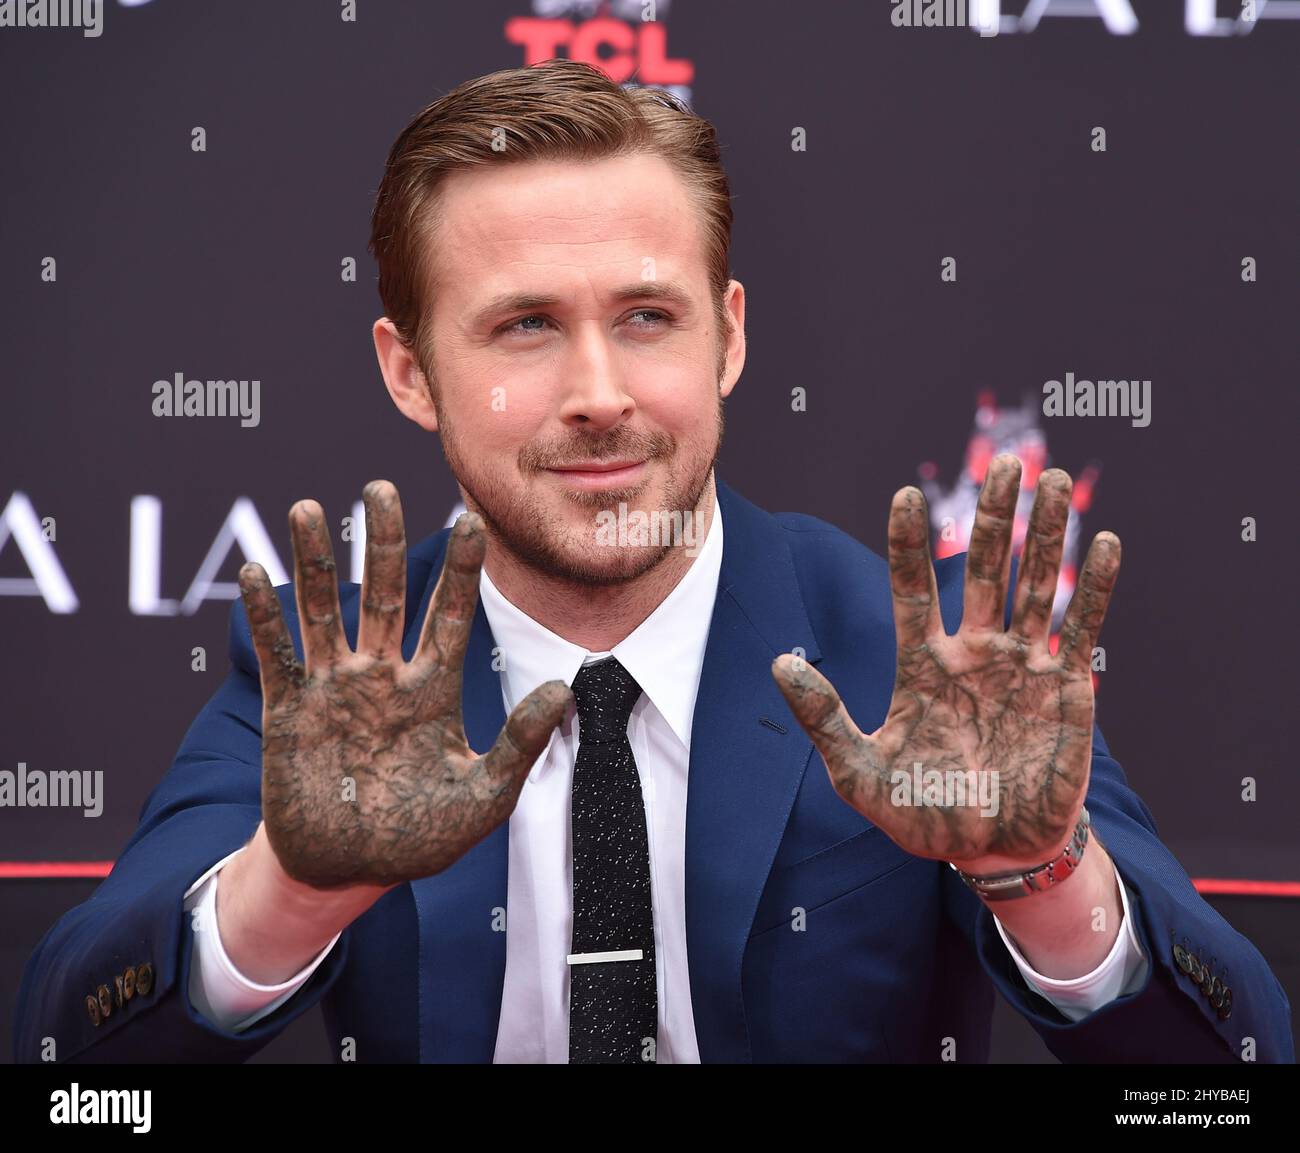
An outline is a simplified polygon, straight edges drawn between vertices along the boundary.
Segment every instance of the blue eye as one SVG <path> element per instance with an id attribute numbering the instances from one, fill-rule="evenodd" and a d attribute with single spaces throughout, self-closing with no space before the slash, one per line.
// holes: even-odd
<path id="1" fill-rule="evenodd" d="M 534 333 L 540 331 L 540 329 L 518 329 L 519 325 L 526 321 L 533 320 L 544 320 L 545 318 L 535 314 L 522 317 L 507 326 L 506 331 L 514 331 L 516 330 L 529 333 Z"/>
<path id="2" fill-rule="evenodd" d="M 528 314 L 506 325 L 501 331 L 506 332 L 516 332 L 522 334 L 537 334 L 545 330 L 541 328 L 529 327 L 520 327 L 529 321 L 540 321 L 546 324 L 551 323 L 547 318 L 539 314 Z M 630 315 L 635 316 L 649 316 L 655 318 L 656 324 L 669 321 L 667 315 L 658 310 L 650 309 L 640 309 Z M 654 327 L 654 324 L 640 323 L 634 327 Z"/>

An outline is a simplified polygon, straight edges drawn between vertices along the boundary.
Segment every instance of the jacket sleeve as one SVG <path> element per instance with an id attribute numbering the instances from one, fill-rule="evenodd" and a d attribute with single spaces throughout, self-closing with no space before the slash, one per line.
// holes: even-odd
<path id="1" fill-rule="evenodd" d="M 245 1060 L 320 999 L 340 975 L 347 960 L 347 930 L 308 982 L 278 1010 L 236 1035 L 205 1021 L 187 997 L 194 936 L 182 904 L 185 892 L 206 870 L 252 838 L 260 819 L 262 701 L 257 663 L 241 600 L 231 610 L 229 635 L 230 673 L 190 727 L 169 770 L 144 804 L 138 827 L 105 880 L 88 900 L 65 913 L 41 940 L 25 967 L 16 1012 L 13 1049 L 18 1062 L 228 1062 Z M 301 652 L 292 585 L 277 588 L 296 647 Z"/>
<path id="2" fill-rule="evenodd" d="M 1064 1062 L 1190 1063 L 1295 1062 L 1290 1005 L 1283 989 L 1259 951 L 1200 896 L 1183 868 L 1160 840 L 1151 814 L 1139 796 L 1129 788 L 1121 766 L 1112 758 L 1099 728 L 1095 727 L 1087 805 L 1094 831 L 1114 861 L 1130 895 L 1130 909 L 1141 946 L 1151 964 L 1139 988 L 1116 998 L 1073 1023 L 1026 985 L 1000 938 L 990 910 L 948 869 L 952 881 L 977 907 L 974 936 L 978 958 L 1003 997 L 1028 1020 L 1054 1054 Z"/>

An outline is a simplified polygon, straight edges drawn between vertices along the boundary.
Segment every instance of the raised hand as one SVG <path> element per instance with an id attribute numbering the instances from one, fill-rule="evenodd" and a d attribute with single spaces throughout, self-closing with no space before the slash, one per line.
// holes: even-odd
<path id="1" fill-rule="evenodd" d="M 795 715 L 821 752 L 838 794 L 911 854 L 945 860 L 975 874 L 1031 867 L 1053 858 L 1069 841 L 1088 788 L 1094 706 L 1090 658 L 1118 573 L 1121 543 L 1113 533 L 1101 532 L 1092 541 L 1065 619 L 1056 655 L 1049 651 L 1050 622 L 1070 503 L 1071 478 L 1056 468 L 1041 473 L 1031 514 L 1008 630 L 1002 628 L 1020 473 L 1020 461 L 1005 453 L 992 461 L 981 493 L 967 557 L 962 625 L 954 636 L 945 635 L 929 548 L 929 514 L 921 491 L 909 486 L 895 494 L 889 520 L 889 560 L 897 643 L 897 676 L 885 724 L 868 736 L 857 727 L 832 685 L 816 669 L 788 653 L 773 661 L 773 674 Z M 928 803 L 912 786 L 918 780 L 943 787 L 942 803 Z"/>
<path id="2" fill-rule="evenodd" d="M 343 630 L 332 546 L 322 510 L 315 501 L 298 502 L 290 513 L 304 661 L 298 662 L 276 595 L 262 566 L 250 563 L 241 568 L 239 582 L 259 662 L 263 699 L 262 756 L 262 811 L 267 837 L 284 871 L 296 880 L 324 890 L 359 885 L 393 885 L 443 871 L 510 816 L 530 767 L 543 752 L 573 695 L 559 679 L 541 684 L 515 707 L 492 748 L 480 756 L 467 746 L 461 711 L 462 669 L 475 611 L 486 540 L 481 518 L 463 513 L 450 533 L 442 570 L 413 660 L 404 662 L 401 652 L 406 590 L 406 545 L 399 495 L 391 482 L 375 481 L 364 489 L 367 535 L 357 650 L 350 650 Z"/>

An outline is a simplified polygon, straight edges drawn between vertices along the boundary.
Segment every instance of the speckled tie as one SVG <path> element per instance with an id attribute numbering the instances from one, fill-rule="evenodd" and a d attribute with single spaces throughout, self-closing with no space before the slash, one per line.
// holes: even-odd
<path id="1" fill-rule="evenodd" d="M 570 976 L 569 1063 L 654 1063 L 657 1040 L 657 992 L 647 826 L 638 772 L 627 733 L 629 716 L 643 690 L 615 657 L 583 666 L 574 681 L 579 737 L 571 796 L 573 924 Z M 617 955 L 640 949 L 641 959 L 623 959 Z"/>

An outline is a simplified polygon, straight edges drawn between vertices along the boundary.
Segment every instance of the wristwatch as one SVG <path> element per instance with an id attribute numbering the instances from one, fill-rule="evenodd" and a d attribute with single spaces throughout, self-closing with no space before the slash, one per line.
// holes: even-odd
<path id="1" fill-rule="evenodd" d="M 987 900 L 1009 900 L 1040 892 L 1062 881 L 1073 873 L 1081 861 L 1089 835 L 1090 819 L 1086 807 L 1083 807 L 1072 837 L 1062 853 L 1051 861 L 1023 872 L 973 876 L 949 862 L 968 887 Z"/>

